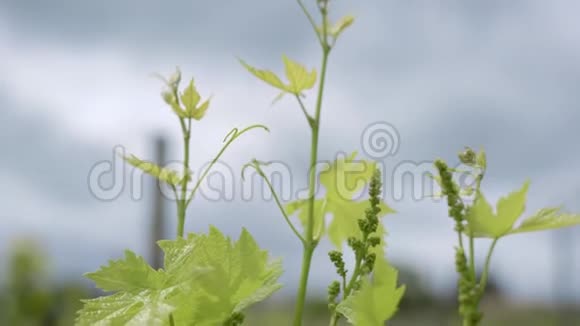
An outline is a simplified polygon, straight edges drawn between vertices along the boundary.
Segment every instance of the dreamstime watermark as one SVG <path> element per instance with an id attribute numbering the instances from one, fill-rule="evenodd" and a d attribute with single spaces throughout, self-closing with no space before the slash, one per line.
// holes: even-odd
<path id="1" fill-rule="evenodd" d="M 397 128 L 386 122 L 376 122 L 366 127 L 361 134 L 360 145 L 365 157 L 351 159 L 344 153 L 337 153 L 334 161 L 320 161 L 315 168 L 320 174 L 320 183 L 332 185 L 337 195 L 347 199 L 361 199 L 365 194 L 364 189 L 371 167 L 367 159 L 371 159 L 382 172 L 384 185 L 383 197 L 389 202 L 398 202 L 410 198 L 415 201 L 428 199 L 438 200 L 436 196 L 438 186 L 431 176 L 436 172 L 432 161 L 422 161 L 418 162 L 403 160 L 387 171 L 386 164 L 387 159 L 394 158 L 399 151 L 401 138 Z M 274 199 L 268 185 L 257 170 L 251 168 L 245 169 L 243 179 L 240 171 L 220 160 L 214 163 L 210 161 L 198 166 L 190 166 L 191 181 L 187 185 L 189 195 L 195 188 L 197 196 L 209 201 L 250 201 L 258 199 L 269 201 Z M 138 201 L 143 199 L 147 185 L 144 170 L 127 164 L 122 159 L 128 155 L 123 146 L 115 146 L 111 159 L 98 162 L 90 169 L 87 179 L 89 190 L 95 198 L 104 201 L 112 201 L 118 199 L 123 193 L 129 193 L 131 199 Z M 283 161 L 271 161 L 259 167 L 264 176 L 270 181 L 280 200 L 287 201 L 307 198 L 308 191 L 307 187 L 298 187 L 296 180 L 300 177 L 307 179 L 308 171 L 303 171 L 299 173 Z M 176 200 L 178 196 L 175 188 L 163 182 L 156 182 L 158 188 L 165 199 Z M 176 160 L 162 165 L 163 170 L 182 171 L 184 165 Z M 473 185 L 474 180 L 466 173 L 459 175 L 458 183 L 463 187 Z M 322 195 L 326 189 L 317 184 L 316 195 Z M 198 178 L 209 171 L 200 182 Z M 151 168 L 151 162 L 142 162 Z"/>

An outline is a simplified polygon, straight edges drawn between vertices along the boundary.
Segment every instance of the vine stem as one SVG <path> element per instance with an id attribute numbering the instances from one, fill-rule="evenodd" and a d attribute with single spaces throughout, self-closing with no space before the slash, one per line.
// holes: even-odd
<path id="1" fill-rule="evenodd" d="M 258 124 L 252 125 L 243 129 L 240 131 L 235 127 L 224 139 L 224 145 L 208 166 L 207 166 L 198 179 L 188 197 L 187 193 L 188 189 L 187 187 L 189 179 L 189 161 L 191 130 L 191 119 L 188 119 L 187 126 L 185 124 L 183 119 L 180 119 L 184 137 L 184 157 L 183 174 L 186 178 L 181 187 L 181 195 L 177 200 L 178 220 L 177 233 L 179 237 L 183 237 L 186 212 L 187 208 L 193 199 L 202 182 L 210 171 L 227 149 L 238 137 L 251 130 L 259 128 L 269 132 L 269 130 L 266 126 Z"/>
<path id="2" fill-rule="evenodd" d="M 470 231 L 469 238 L 469 252 L 470 250 L 469 257 L 470 271 L 474 280 L 476 280 L 476 276 L 475 259 L 475 248 L 474 237 L 472 233 Z"/>
<path id="3" fill-rule="evenodd" d="M 297 0 L 297 2 L 300 7 L 310 23 L 316 34 L 318 40 L 323 47 L 325 46 L 325 41 L 318 32 L 317 26 L 315 21 L 304 4 L 302 0 Z M 322 29 L 326 29 L 326 25 L 324 25 Z M 324 32 L 324 35 L 326 35 L 326 32 Z"/>
<path id="4" fill-rule="evenodd" d="M 276 191 L 275 190 L 272 184 L 263 171 L 260 166 L 260 164 L 258 161 L 254 160 L 255 161 L 247 165 L 253 167 L 257 171 L 259 175 L 266 183 L 270 191 L 274 198 L 276 203 L 284 218 L 288 225 L 299 240 L 305 245 L 305 240 L 290 220 L 290 219 L 283 206 Z M 243 171 L 242 169 L 242 178 L 244 178 L 244 174 L 245 166 Z"/>
<path id="5" fill-rule="evenodd" d="M 490 266 L 491 260 L 492 255 L 497 243 L 499 239 L 497 238 L 495 239 L 494 239 L 488 251 L 488 252 L 485 263 L 480 282 L 480 287 L 482 295 L 483 294 L 486 286 L 487 284 Z"/>
<path id="6" fill-rule="evenodd" d="M 245 133 L 253 129 L 260 128 L 268 132 L 269 132 L 269 128 L 265 126 L 260 124 L 256 124 L 245 128 L 240 131 L 236 128 L 235 128 L 225 137 L 224 142 L 225 143 L 218 153 L 211 162 L 202 173 L 198 179 L 191 192 L 189 197 L 186 202 L 186 207 L 192 201 L 194 197 L 202 182 L 208 174 L 211 169 L 218 161 L 225 152 L 230 145 L 239 137 Z"/>
<path id="7" fill-rule="evenodd" d="M 184 144 L 184 154 L 183 171 L 183 175 L 184 179 L 181 186 L 181 193 L 177 201 L 178 216 L 178 220 L 177 233 L 178 237 L 183 237 L 184 233 L 184 227 L 186 214 L 187 202 L 186 195 L 187 197 L 187 189 L 189 174 L 190 141 L 191 135 L 191 119 L 187 119 L 187 127 L 181 118 L 181 123 L 183 132 Z"/>
<path id="8" fill-rule="evenodd" d="M 474 280 L 477 280 L 477 274 L 475 264 L 475 253 L 474 255 L 475 250 L 474 237 L 473 233 L 469 233 L 470 263 L 470 267 L 472 275 Z M 485 169 L 483 167 L 481 171 L 477 176 L 476 179 L 476 194 L 480 193 L 481 184 L 485 173 Z"/>
<path id="9" fill-rule="evenodd" d="M 184 182 L 182 183 L 180 191 L 181 193 L 179 197 L 177 197 L 177 236 L 183 237 L 185 222 L 185 217 L 187 208 L 193 199 L 202 182 L 223 154 L 236 139 L 247 132 L 253 129 L 259 128 L 269 132 L 270 130 L 266 126 L 258 124 L 252 125 L 241 130 L 235 128 L 229 132 L 224 140 L 225 144 L 201 174 L 188 197 L 187 190 L 187 186 L 189 183 L 190 176 L 189 169 L 189 152 L 191 136 L 191 118 L 187 120 L 187 124 L 180 118 L 180 122 L 184 140 L 183 147 L 184 152 L 183 169 Z"/>
<path id="10" fill-rule="evenodd" d="M 310 125 L 312 133 L 311 142 L 310 164 L 309 177 L 309 199 L 308 221 L 305 232 L 305 241 L 303 247 L 303 254 L 301 274 L 296 300 L 294 321 L 293 326 L 301 326 L 302 322 L 305 302 L 306 298 L 308 281 L 313 253 L 317 245 L 317 241 L 314 237 L 314 217 L 317 165 L 318 155 L 319 133 L 321 111 L 323 100 L 324 90 L 328 60 L 330 52 L 330 48 L 327 41 L 327 14 L 326 10 L 322 11 L 322 37 L 318 32 L 312 18 L 300 0 L 298 2 L 308 18 L 311 22 L 320 41 L 323 52 L 321 72 L 317 98 L 315 115 L 313 121 Z"/>

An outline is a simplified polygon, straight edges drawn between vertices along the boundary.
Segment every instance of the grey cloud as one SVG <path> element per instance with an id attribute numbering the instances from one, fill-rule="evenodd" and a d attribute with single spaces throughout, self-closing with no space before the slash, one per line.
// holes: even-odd
<path id="1" fill-rule="evenodd" d="M 578 192 L 580 154 L 576 150 L 579 137 L 580 105 L 577 88 L 580 72 L 577 24 L 564 15 L 570 1 L 417 1 L 376 1 L 337 2 L 339 12 L 353 11 L 359 19 L 337 46 L 331 62 L 331 79 L 323 125 L 321 159 L 331 159 L 337 149 L 348 151 L 360 149 L 360 133 L 366 124 L 379 120 L 389 121 L 398 128 L 402 138 L 401 151 L 388 162 L 432 160 L 440 156 L 450 161 L 455 160 L 455 153 L 465 145 L 485 146 L 490 160 L 489 191 L 505 193 L 525 178 L 541 179 L 534 198 L 542 199 L 563 188 Z M 16 34 L 24 40 L 50 42 L 75 47 L 111 47 L 126 50 L 137 60 L 194 60 L 220 65 L 238 55 L 268 67 L 279 67 L 280 54 L 285 52 L 317 65 L 314 40 L 294 1 L 194 2 L 181 0 L 170 5 L 162 2 L 65 1 L 47 2 L 9 0 L 0 4 L 2 15 Z M 95 148 L 60 132 L 58 123 L 39 115 L 33 119 L 16 113 L 17 104 L 1 103 L 14 109 L 2 111 L 0 146 L 11 153 L 0 161 L 1 167 L 36 184 L 46 196 L 57 201 L 86 201 L 88 193 L 84 191 L 85 174 L 90 164 L 110 155 L 110 148 Z M 200 204 L 194 208 L 188 228 L 201 232 L 211 222 L 233 235 L 238 234 L 240 225 L 247 225 L 263 245 L 271 248 L 275 254 L 286 257 L 290 267 L 300 261 L 292 239 L 272 204 L 259 202 L 255 204 L 228 204 L 221 208 Z M 437 235 L 428 239 L 442 248 L 446 247 L 445 207 L 441 204 L 435 212 L 432 206 L 405 202 L 392 204 L 402 213 L 393 219 L 392 250 L 404 252 L 407 238 L 437 230 Z M 282 121 L 273 122 L 272 140 L 278 145 L 267 159 L 283 160 L 294 166 L 306 166 L 306 151 L 300 148 L 308 142 L 308 134 L 298 134 Z M 421 262 L 420 243 L 410 251 L 418 262 L 441 269 L 441 261 Z M 523 250 L 534 241 L 514 241 L 513 250 Z M 297 173 L 302 182 L 307 173 L 304 168 Z M 506 279 L 510 276 L 504 266 L 500 270 Z M 536 246 L 549 246 L 543 237 Z M 509 256 L 498 257 L 505 267 Z M 271 117 L 286 106 L 266 113 Z M 435 214 L 441 219 L 422 219 Z M 0 101 L 7 101 L 8 96 L 0 94 Z M 324 281 L 324 274 L 315 278 Z M 535 263 L 528 257 L 526 264 Z"/>
<path id="2" fill-rule="evenodd" d="M 0 168 L 9 171 L 28 184 L 32 184 L 47 195 L 58 201 L 86 202 L 94 200 L 88 191 L 87 179 L 90 168 L 104 157 L 110 157 L 109 150 L 105 151 L 105 147 L 99 148 L 77 140 L 73 138 L 68 134 L 59 130 L 56 124 L 40 110 L 32 118 L 26 114 L 18 113 L 19 105 L 13 102 L 9 96 L 0 92 L 0 102 L 3 107 L 0 123 L 0 147 L 3 151 Z"/>

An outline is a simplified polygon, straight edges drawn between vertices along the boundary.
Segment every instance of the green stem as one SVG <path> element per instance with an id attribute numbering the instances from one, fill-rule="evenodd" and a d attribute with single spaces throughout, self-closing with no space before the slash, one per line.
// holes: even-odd
<path id="1" fill-rule="evenodd" d="M 313 28 L 320 43 L 324 48 L 325 43 L 322 37 L 318 31 L 318 29 L 315 21 L 302 1 L 303 0 L 297 0 L 297 2 Z M 322 29 L 326 29 L 326 25 L 324 25 Z M 326 31 L 324 33 L 326 36 Z"/>
<path id="2" fill-rule="evenodd" d="M 315 123 L 314 119 L 311 117 L 307 111 L 303 101 L 302 100 L 299 95 L 297 95 L 295 96 L 299 104 L 301 109 L 311 128 L 314 127 L 314 123 Z"/>
<path id="3" fill-rule="evenodd" d="M 462 250 L 464 250 L 463 239 L 461 231 L 457 231 L 458 238 L 458 242 L 459 246 Z"/>
<path id="4" fill-rule="evenodd" d="M 186 199 L 187 193 L 187 189 L 189 174 L 189 164 L 190 148 L 191 126 L 191 119 L 187 119 L 187 127 L 181 118 L 183 130 L 184 144 L 184 152 L 183 173 L 184 181 L 181 186 L 181 193 L 177 200 L 178 216 L 178 220 L 177 233 L 178 237 L 183 237 L 184 231 L 184 227 L 186 214 L 186 210 L 188 203 Z"/>
<path id="5" fill-rule="evenodd" d="M 185 210 L 183 207 L 181 200 L 178 199 L 177 204 L 178 223 L 177 228 L 177 236 L 179 237 L 183 237 L 184 232 L 185 216 Z"/>
<path id="6" fill-rule="evenodd" d="M 469 233 L 469 238 L 470 244 L 469 242 L 470 250 L 470 269 L 474 280 L 477 280 L 477 277 L 475 265 L 475 257 L 474 253 L 475 249 L 474 241 L 474 237 L 473 233 Z M 476 180 L 476 194 L 480 193 L 481 184 L 485 173 L 485 170 L 483 170 L 477 175 Z"/>
<path id="7" fill-rule="evenodd" d="M 469 259 L 470 263 L 470 271 L 474 280 L 476 280 L 476 274 L 475 261 L 475 257 L 474 253 L 475 251 L 474 236 L 471 234 L 469 234 L 469 245 L 470 255 Z"/>
<path id="8" fill-rule="evenodd" d="M 302 319 L 304 307 L 305 300 L 307 292 L 307 285 L 313 253 L 315 248 L 311 245 L 309 243 L 305 243 L 304 246 L 300 284 L 298 289 L 296 306 L 295 311 L 294 326 L 298 326 L 302 325 Z"/>
<path id="9" fill-rule="evenodd" d="M 322 13 L 323 21 L 323 36 L 321 36 L 323 53 L 321 72 L 315 114 L 313 122 L 311 126 L 312 133 L 311 140 L 310 167 L 309 176 L 309 200 L 308 221 L 305 232 L 305 240 L 301 276 L 296 301 L 294 321 L 294 326 L 302 326 L 303 313 L 307 291 L 307 287 L 312 257 L 314 251 L 317 245 L 317 239 L 314 239 L 314 215 L 316 182 L 316 177 L 317 173 L 316 168 L 318 157 L 319 132 L 321 111 L 323 100 L 324 90 L 328 60 L 330 52 L 326 36 L 327 17 L 325 12 Z M 301 5 L 304 9 L 302 2 L 298 1 Z"/>
<path id="10" fill-rule="evenodd" d="M 488 251 L 488 252 L 485 263 L 480 282 L 480 293 L 483 294 L 485 290 L 489 276 L 489 271 L 492 254 L 499 239 L 495 238 L 497 239 L 494 239 Z"/>

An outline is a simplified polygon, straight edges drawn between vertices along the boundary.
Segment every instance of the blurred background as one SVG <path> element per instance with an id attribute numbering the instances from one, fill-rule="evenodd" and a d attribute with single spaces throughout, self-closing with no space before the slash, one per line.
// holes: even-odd
<path id="1" fill-rule="evenodd" d="M 181 158 L 179 125 L 159 95 L 163 85 L 152 73 L 170 74 L 179 65 L 186 81 L 193 75 L 202 95 L 214 97 L 205 120 L 194 125 L 192 169 L 198 172 L 213 156 L 230 129 L 261 122 L 273 130 L 269 135 L 257 132 L 244 135 L 228 151 L 218 169 L 230 181 L 220 185 L 220 175 L 213 175 L 190 209 L 185 230 L 204 233 L 212 223 L 235 238 L 245 225 L 263 247 L 284 260 L 283 290 L 249 314 L 249 325 L 287 324 L 300 269 L 301 247 L 260 185 L 245 193 L 239 175 L 241 167 L 253 157 L 282 162 L 292 174 L 278 185 L 296 190 L 305 188 L 310 134 L 301 112 L 288 97 L 272 106 L 276 91 L 246 73 L 236 58 L 282 73 L 282 53 L 313 68 L 319 65 L 318 45 L 295 1 L 150 1 L 0 0 L 0 271 L 0 325 L 71 325 L 80 299 L 100 294 L 82 275 L 121 255 L 127 247 L 154 262 L 153 239 L 175 237 L 174 204 L 160 199 L 153 180 L 146 178 L 134 188 L 131 171 L 116 156 L 121 150 L 146 159 L 168 162 Z M 526 215 L 541 207 L 562 205 L 569 211 L 580 212 L 580 91 L 580 2 L 572 0 L 405 1 L 399 0 L 371 0 L 363 1 L 335 1 L 331 14 L 334 20 L 349 12 L 358 21 L 341 37 L 332 55 L 321 132 L 321 160 L 334 160 L 337 154 L 359 151 L 359 157 L 379 160 L 385 170 L 385 201 L 399 213 L 386 217 L 388 252 L 409 292 L 393 325 L 453 325 L 455 321 L 454 235 L 445 204 L 423 196 L 422 169 L 439 156 L 454 163 L 457 151 L 468 145 L 487 149 L 489 169 L 483 188 L 492 201 L 520 186 L 529 177 L 532 181 Z M 492 262 L 493 287 L 483 303 L 488 325 L 580 325 L 580 228 L 516 236 L 501 241 Z M 326 325 L 325 289 L 334 273 L 326 253 L 333 247 L 326 241 L 318 249 L 313 264 L 308 311 L 311 325 Z M 378 122 L 388 122 L 391 145 L 389 152 L 369 152 L 366 131 Z M 488 243 L 478 243 L 477 255 L 484 256 Z M 306 101 L 311 106 L 314 93 Z"/>

